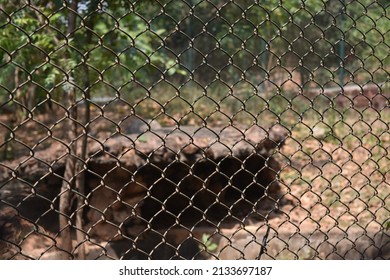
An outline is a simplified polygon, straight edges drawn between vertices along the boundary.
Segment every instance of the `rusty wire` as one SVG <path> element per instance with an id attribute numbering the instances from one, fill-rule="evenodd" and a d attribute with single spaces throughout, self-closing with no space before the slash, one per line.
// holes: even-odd
<path id="1" fill-rule="evenodd" d="M 378 259 L 390 258 L 390 229 L 389 84 L 389 5 L 386 1 L 346 0 L 316 1 L 223 1 L 219 0 L 123 1 L 23 1 L 19 4 L 0 1 L 0 252 L 2 259 Z"/>

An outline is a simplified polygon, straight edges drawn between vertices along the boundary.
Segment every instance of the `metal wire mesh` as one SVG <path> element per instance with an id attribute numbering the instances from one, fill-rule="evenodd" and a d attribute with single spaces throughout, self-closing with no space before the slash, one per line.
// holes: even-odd
<path id="1" fill-rule="evenodd" d="M 0 1 L 0 254 L 2 259 L 354 259 L 390 259 L 390 214 L 389 99 L 390 31 L 389 4 L 387 0 L 271 1 L 174 0 L 168 1 Z"/>

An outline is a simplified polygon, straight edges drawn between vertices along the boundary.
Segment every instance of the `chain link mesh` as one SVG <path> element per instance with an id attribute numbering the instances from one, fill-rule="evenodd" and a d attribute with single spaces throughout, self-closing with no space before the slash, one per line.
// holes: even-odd
<path id="1" fill-rule="evenodd" d="M 74 0 L 66 1 L 0 1 L 0 258 L 7 259 L 390 259 L 390 210 L 389 103 L 390 37 L 389 4 L 387 0 L 271 1 L 174 0 L 168 1 L 121 1 Z"/>

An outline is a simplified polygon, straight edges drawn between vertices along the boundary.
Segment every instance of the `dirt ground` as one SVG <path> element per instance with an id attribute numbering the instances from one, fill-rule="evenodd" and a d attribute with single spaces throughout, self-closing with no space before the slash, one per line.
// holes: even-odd
<path id="1" fill-rule="evenodd" d="M 290 112 L 284 113 L 285 120 L 282 124 L 288 130 L 288 136 L 283 147 L 275 150 L 273 155 L 281 165 L 281 170 L 277 174 L 277 179 L 282 188 L 279 199 L 258 211 L 269 223 L 275 232 L 289 232 L 293 235 L 302 232 L 315 234 L 319 232 L 328 235 L 361 231 L 366 232 L 379 232 L 384 230 L 384 226 L 390 217 L 390 135 L 389 131 L 390 115 L 389 106 L 378 110 L 368 108 L 364 110 L 345 109 L 343 113 L 326 111 L 302 113 L 296 122 L 296 116 Z M 33 119 L 27 119 L 16 124 L 11 120 L 13 116 L 4 113 L 0 115 L 0 162 L 3 167 L 12 168 L 18 167 L 14 159 L 21 164 L 31 156 L 30 150 L 37 151 L 50 148 L 57 151 L 59 146 L 66 153 L 64 110 L 58 109 L 56 113 L 44 114 L 34 114 Z M 126 124 L 126 119 L 121 119 L 116 113 L 126 109 L 111 110 L 102 115 L 95 105 L 90 130 L 93 138 L 103 142 L 107 139 L 116 135 Z M 32 256 L 39 257 L 55 249 L 54 245 L 59 240 L 56 232 L 49 232 L 42 234 L 30 233 L 22 246 Z M 249 216 L 242 219 L 242 225 L 253 226 L 264 226 L 264 221 Z M 277 251 L 278 258 L 290 258 Z M 35 248 L 29 248 L 33 243 Z M 119 126 L 115 125 L 119 120 Z"/>

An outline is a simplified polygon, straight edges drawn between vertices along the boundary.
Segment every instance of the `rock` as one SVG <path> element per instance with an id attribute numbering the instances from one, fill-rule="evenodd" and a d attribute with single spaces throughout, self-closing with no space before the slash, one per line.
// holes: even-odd
<path id="1" fill-rule="evenodd" d="M 157 122 L 159 121 L 148 119 L 143 119 L 136 116 L 131 116 L 122 121 L 120 125 L 120 126 L 122 130 L 121 132 L 125 134 L 140 134 L 149 131 L 154 131 L 159 130 L 163 127 Z"/>
<path id="2" fill-rule="evenodd" d="M 328 130 L 321 126 L 317 126 L 319 125 L 316 126 L 312 129 L 313 133 L 312 131 L 312 136 L 319 140 L 322 140 L 326 138 L 328 134 Z"/>
<path id="3" fill-rule="evenodd" d="M 22 241 L 27 236 L 34 231 L 34 224 L 33 224 L 22 217 L 15 208 L 8 206 L 3 205 L 5 204 L 0 204 L 0 259 L 7 259 L 16 257 L 20 251 L 20 245 Z"/>
<path id="4" fill-rule="evenodd" d="M 102 240 L 115 240 L 136 235 L 148 224 L 153 228 L 169 227 L 179 223 L 193 228 L 205 219 L 218 223 L 229 217 L 245 217 L 265 202 L 264 196 L 277 199 L 280 187 L 276 182 L 276 175 L 280 170 L 280 166 L 272 156 L 274 149 L 280 148 L 283 144 L 288 132 L 277 126 L 265 130 L 256 125 L 246 129 L 232 126 L 224 127 L 198 127 L 190 126 L 170 127 L 161 127 L 156 123 L 133 120 L 134 126 L 125 131 L 129 133 L 111 137 L 102 143 L 93 139 L 89 139 L 86 184 L 86 201 L 85 214 L 88 234 Z M 51 205 L 45 205 L 41 213 L 34 213 L 34 220 L 53 207 L 57 207 L 59 187 L 65 164 L 64 149 L 63 145 L 51 146 L 49 151 L 40 151 L 12 175 L 12 169 L 6 169 L 7 173 L 2 174 L 8 185 L 13 175 L 26 183 L 24 193 L 32 192 L 31 187 L 42 197 L 48 197 L 47 201 L 57 201 Z M 11 194 L 5 193 L 0 197 Z"/>

